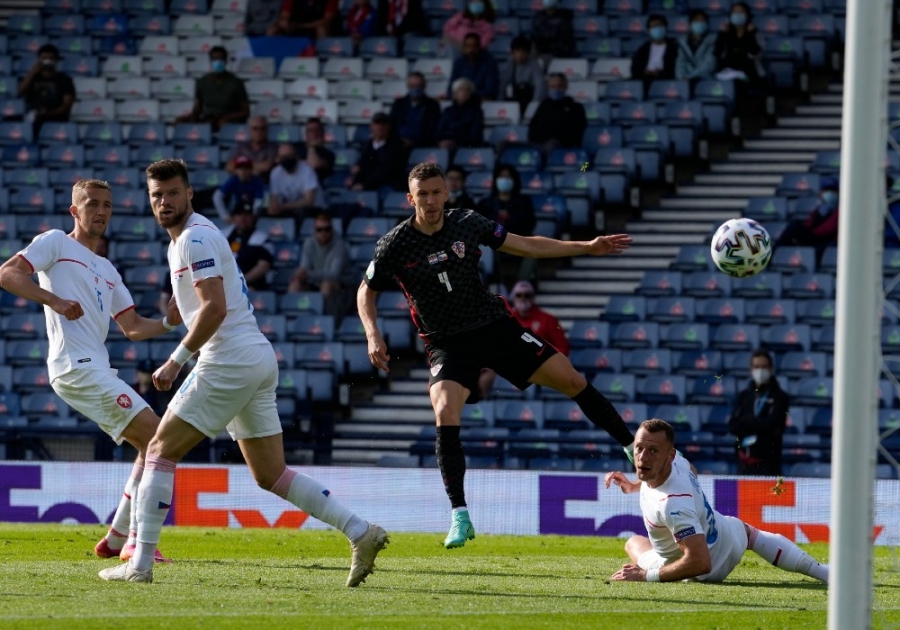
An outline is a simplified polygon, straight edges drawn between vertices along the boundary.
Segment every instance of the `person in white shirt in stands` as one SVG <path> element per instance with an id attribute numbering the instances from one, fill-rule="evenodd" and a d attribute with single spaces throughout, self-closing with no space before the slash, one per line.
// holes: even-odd
<path id="1" fill-rule="evenodd" d="M 632 482 L 621 472 L 609 472 L 605 479 L 606 488 L 614 484 L 627 494 L 639 492 L 641 509 L 648 536 L 635 535 L 628 539 L 624 548 L 631 561 L 611 576 L 612 580 L 662 582 L 693 580 L 707 582 L 723 582 L 740 562 L 745 550 L 751 550 L 773 565 L 786 571 L 801 573 L 827 583 L 829 575 L 829 565 L 821 564 L 784 536 L 760 530 L 734 517 L 722 515 L 711 507 L 697 480 L 696 473 L 687 460 L 676 451 L 674 428 L 660 418 L 643 421 L 635 435 L 634 458 L 638 481 Z"/>
<path id="2" fill-rule="evenodd" d="M 142 340 L 164 334 L 182 322 L 174 305 L 162 320 L 144 318 L 136 313 L 134 302 L 119 273 L 110 261 L 95 253 L 112 216 L 112 195 L 110 185 L 104 181 L 90 179 L 77 181 L 73 186 L 70 213 L 74 220 L 74 230 L 68 234 L 60 230 L 50 230 L 36 236 L 30 244 L 0 266 L 0 286 L 11 293 L 43 305 L 49 342 L 48 369 L 51 387 L 72 408 L 92 420 L 118 444 L 128 441 L 139 452 L 107 535 L 95 546 L 95 554 L 102 558 L 121 557 L 124 561 L 131 557 L 135 548 L 137 493 L 144 469 L 146 450 L 160 419 L 132 387 L 117 377 L 117 370 L 111 368 L 105 343 L 109 329 L 109 319 L 113 318 L 130 340 Z M 166 560 L 157 552 L 156 561 Z M 31 278 L 36 272 L 38 284 Z"/>
<path id="3" fill-rule="evenodd" d="M 315 207 L 326 207 L 325 198 L 314 169 L 307 163 L 299 160 L 296 148 L 291 144 L 284 143 L 278 147 L 277 164 L 270 174 L 270 193 L 268 214 L 272 216 L 302 216 L 307 209 Z"/>
<path id="4" fill-rule="evenodd" d="M 194 212 L 191 206 L 192 191 L 184 161 L 167 159 L 152 163 L 146 172 L 153 215 L 171 238 L 168 255 L 175 300 L 188 332 L 169 359 L 153 373 L 154 384 L 161 392 L 170 389 L 183 364 L 200 351 L 196 365 L 173 398 L 148 448 L 147 471 L 141 480 L 136 554 L 128 563 L 100 571 L 100 578 L 116 581 L 153 582 L 152 558 L 172 499 L 176 464 L 205 437 L 214 437 L 226 428 L 237 443 L 257 484 L 344 533 L 352 544 L 351 570 L 345 585 L 358 587 L 374 569 L 375 558 L 388 542 L 386 531 L 354 514 L 315 479 L 286 467 L 281 425 L 276 406 L 278 370 L 274 349 L 258 328 L 244 280 L 225 238 L 210 220 Z"/>

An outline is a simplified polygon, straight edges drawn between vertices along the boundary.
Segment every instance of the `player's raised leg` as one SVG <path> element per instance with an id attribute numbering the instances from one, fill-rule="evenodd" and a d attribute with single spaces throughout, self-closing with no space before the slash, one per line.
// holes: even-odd
<path id="1" fill-rule="evenodd" d="M 352 551 L 351 568 L 346 584 L 349 588 L 359 586 L 375 568 L 375 558 L 389 541 L 387 534 L 380 526 L 370 523 L 358 516 L 349 508 L 332 496 L 326 487 L 313 478 L 287 467 L 284 458 L 282 434 L 265 437 L 239 440 L 239 445 L 253 477 L 260 487 L 280 497 L 321 521 L 330 525 L 343 532 L 350 542 Z"/>
<path id="2" fill-rule="evenodd" d="M 760 530 L 745 523 L 748 540 L 748 549 L 759 555 L 774 566 L 787 571 L 800 573 L 827 583 L 829 579 L 829 566 L 818 562 L 794 543 L 782 535 Z"/>
<path id="3" fill-rule="evenodd" d="M 465 497 L 464 484 L 466 469 L 465 457 L 460 437 L 461 412 L 471 391 L 459 383 L 451 380 L 443 380 L 432 383 L 429 392 L 436 419 L 436 455 L 446 492 L 451 504 L 452 512 L 451 528 L 444 542 L 444 546 L 450 549 L 464 546 L 467 540 L 475 539 L 475 530 L 471 522 Z"/>
<path id="4" fill-rule="evenodd" d="M 576 371 L 567 357 L 558 352 L 544 362 L 531 377 L 530 382 L 545 387 L 550 387 L 564 394 L 576 402 L 586 416 L 593 424 L 609 433 L 623 448 L 629 459 L 633 461 L 633 447 L 634 437 L 622 418 L 611 402 L 580 374 Z"/>

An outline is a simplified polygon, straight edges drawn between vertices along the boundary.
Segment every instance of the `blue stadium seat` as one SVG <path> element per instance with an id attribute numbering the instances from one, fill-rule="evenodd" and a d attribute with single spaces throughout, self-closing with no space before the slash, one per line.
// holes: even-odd
<path id="1" fill-rule="evenodd" d="M 747 299 L 746 304 L 747 311 L 746 320 L 749 323 L 768 325 L 769 324 L 793 324 L 797 319 L 796 310 L 794 301 L 790 299 L 771 298 Z"/>
<path id="2" fill-rule="evenodd" d="M 111 250 L 110 259 L 125 267 L 153 265 L 161 265 L 166 264 L 166 252 L 167 245 L 160 241 L 146 240 L 141 242 L 111 243 Z"/>
<path id="3" fill-rule="evenodd" d="M 641 321 L 647 318 L 647 298 L 642 296 L 624 295 L 611 295 L 603 313 L 603 319 L 609 322 L 636 321 Z"/>
<path id="4" fill-rule="evenodd" d="M 622 174 L 627 178 L 626 185 L 640 177 L 635 150 L 633 148 L 620 146 L 612 148 L 600 148 L 594 154 L 592 168 L 601 174 L 601 181 L 613 174 Z"/>
<path id="5" fill-rule="evenodd" d="M 693 379 L 688 397 L 690 404 L 695 405 L 733 405 L 738 389 L 737 381 L 734 377 L 714 375 L 697 377 Z"/>
<path id="6" fill-rule="evenodd" d="M 343 372 L 344 363 L 343 344 L 336 342 L 310 342 L 295 345 L 295 366 L 302 369 L 317 370 L 327 370 L 338 376 Z"/>
<path id="7" fill-rule="evenodd" d="M 638 400 L 650 405 L 671 404 L 682 405 L 686 403 L 686 392 L 687 386 L 686 377 L 679 375 L 650 375 L 639 381 L 636 392 Z"/>
<path id="8" fill-rule="evenodd" d="M 613 374 L 601 372 L 594 376 L 591 382 L 596 389 L 611 401 L 616 402 L 627 402 L 634 401 L 636 392 L 636 380 L 633 374 Z"/>
<path id="9" fill-rule="evenodd" d="M 749 197 L 747 206 L 743 212 L 743 216 L 757 221 L 765 223 L 769 221 L 786 221 L 788 217 L 788 205 L 786 197 Z"/>
<path id="10" fill-rule="evenodd" d="M 743 298 L 706 298 L 697 300 L 697 320 L 706 323 L 713 325 L 728 323 L 741 323 L 745 321 L 745 302 Z"/>
<path id="11" fill-rule="evenodd" d="M 277 296 L 274 291 L 262 290 L 250 290 L 247 294 L 248 300 L 252 306 L 254 313 L 261 313 L 266 315 L 277 314 Z"/>
<path id="12" fill-rule="evenodd" d="M 619 125 L 604 124 L 600 125 L 589 125 L 585 130 L 582 139 L 582 146 L 589 155 L 596 155 L 599 150 L 604 149 L 615 148 L 624 146 L 624 139 L 623 130 Z"/>
<path id="13" fill-rule="evenodd" d="M 815 262 L 816 258 L 815 249 L 809 246 L 783 246 L 776 248 L 768 266 L 771 271 L 776 271 L 789 273 L 806 272 L 814 272 L 816 268 Z"/>
<path id="14" fill-rule="evenodd" d="M 696 316 L 696 308 L 695 299 L 691 297 L 679 296 L 666 296 L 668 297 L 651 298 L 647 300 L 647 319 L 661 323 L 674 323 L 694 321 Z"/>
<path id="15" fill-rule="evenodd" d="M 544 419 L 544 402 L 537 400 L 497 400 L 495 404 L 495 427 L 521 430 L 526 429 L 542 428 Z"/>
<path id="16" fill-rule="evenodd" d="M 624 101 L 615 108 L 615 112 L 612 117 L 612 122 L 621 125 L 628 125 L 649 123 L 654 125 L 657 121 L 657 109 L 656 104 L 652 102 L 634 101 Z"/>
<path id="17" fill-rule="evenodd" d="M 137 37 L 152 36 L 163 36 L 170 35 L 172 30 L 171 18 L 163 12 L 158 13 L 134 15 L 129 18 L 128 25 L 129 31 L 132 35 Z"/>
<path id="18" fill-rule="evenodd" d="M 670 423 L 673 427 L 680 435 L 677 436 L 677 442 L 680 448 L 684 448 L 681 444 L 686 444 L 688 436 L 694 438 L 693 434 L 700 431 L 700 417 L 699 410 L 696 406 L 671 404 L 660 404 L 650 411 L 650 417 L 662 419 Z"/>
<path id="19" fill-rule="evenodd" d="M 256 228 L 266 234 L 266 240 L 272 243 L 287 241 L 293 241 L 297 233 L 295 221 L 292 217 L 262 217 L 258 219 Z M 313 235 L 310 232 L 305 234 L 301 233 L 301 238 Z M 312 227 L 312 223 L 310 220 L 309 224 L 310 230 Z M 339 227 L 335 225 L 337 222 L 333 222 L 333 227 Z M 337 234 L 341 235 L 340 231 L 336 230 Z"/>
<path id="20" fill-rule="evenodd" d="M 788 351 L 783 354 L 777 363 L 777 371 L 779 375 L 790 378 L 822 377 L 826 376 L 826 354 L 820 352 Z"/>
<path id="21" fill-rule="evenodd" d="M 433 147 L 434 148 L 414 148 L 410 153 L 407 162 L 407 166 L 411 167 L 417 164 L 426 162 L 438 164 L 445 171 L 448 167 L 450 162 L 449 155 L 449 151 L 445 149 Z"/>
<path id="22" fill-rule="evenodd" d="M 679 351 L 674 360 L 674 372 L 689 377 L 696 377 L 700 376 L 707 377 L 723 373 L 723 361 L 721 352 L 703 349 Z"/>
<path id="23" fill-rule="evenodd" d="M 493 457 L 498 458 L 503 456 L 504 450 L 510 438 L 510 430 L 502 427 L 474 427 L 462 432 L 461 436 L 465 452 L 475 457 Z M 427 443 L 430 447 L 427 452 L 433 455 L 435 440 L 428 432 L 427 437 Z"/>
<path id="24" fill-rule="evenodd" d="M 49 186 L 49 170 L 45 167 L 19 167 L 6 170 L 4 176 L 4 183 L 9 187 L 15 189 L 24 186 L 32 186 L 45 188 Z"/>
<path id="25" fill-rule="evenodd" d="M 655 297 L 677 295 L 681 293 L 682 289 L 682 274 L 676 271 L 656 270 L 649 270 L 645 272 L 637 291 L 638 295 L 643 295 L 649 297 Z"/>
<path id="26" fill-rule="evenodd" d="M 46 341 L 42 339 L 24 340 L 13 340 L 6 343 L 6 357 L 8 361 L 13 367 L 28 366 L 40 366 L 46 363 L 48 349 Z"/>
<path id="27" fill-rule="evenodd" d="M 710 255 L 709 246 L 705 245 L 684 245 L 680 246 L 676 259 L 670 265 L 670 269 L 676 271 L 688 272 L 693 271 L 712 271 L 712 263 Z"/>
<path id="28" fill-rule="evenodd" d="M 638 349 L 627 351 L 623 353 L 623 369 L 627 372 L 639 376 L 644 376 L 654 374 L 666 374 L 672 372 L 672 354 L 670 350 L 662 348 L 655 348 L 651 349 Z"/>
<path id="29" fill-rule="evenodd" d="M 758 325 L 752 324 L 723 324 L 718 327 L 713 335 L 712 343 L 713 349 L 724 351 L 749 350 L 753 350 L 759 347 L 760 337 L 760 330 Z"/>
<path id="30" fill-rule="evenodd" d="M 54 201 L 52 190 L 44 188 L 34 187 L 28 186 L 19 188 L 9 196 L 9 205 L 8 210 L 15 213 L 22 214 L 45 214 L 54 212 Z"/>
<path id="31" fill-rule="evenodd" d="M 524 428 L 511 434 L 508 444 L 508 452 L 510 456 L 531 460 L 551 458 L 559 451 L 560 432 L 555 429 L 537 428 Z M 530 462 L 530 468 L 534 468 L 533 462 Z"/>
<path id="32" fill-rule="evenodd" d="M 167 266 L 143 266 L 130 268 L 124 270 L 124 278 L 126 286 L 133 291 L 158 291 L 162 286 L 165 278 L 169 271 Z"/>
<path id="33" fill-rule="evenodd" d="M 735 297 L 752 298 L 756 299 L 777 298 L 782 296 L 782 277 L 780 273 L 770 272 L 763 272 L 752 277 L 743 279 L 740 282 L 734 283 L 732 293 Z"/>
<path id="34" fill-rule="evenodd" d="M 621 371 L 623 360 L 623 355 L 622 350 L 617 349 L 595 348 L 574 348 L 570 355 L 570 359 L 574 367 L 579 371 L 584 373 L 588 376 L 601 372 L 608 372 L 617 373 Z"/>
<path id="35" fill-rule="evenodd" d="M 689 322 L 691 323 L 674 323 L 664 327 L 661 333 L 660 343 L 661 347 L 667 348 L 673 350 L 700 350 L 709 346 L 710 333 L 709 332 L 709 324 Z"/>
<path id="36" fill-rule="evenodd" d="M 304 315 L 322 315 L 324 312 L 324 299 L 321 293 L 317 292 L 310 291 L 306 292 L 288 293 L 282 295 L 279 299 L 279 312 L 290 317 Z"/>
<path id="37" fill-rule="evenodd" d="M 582 410 L 574 401 L 567 400 L 565 401 L 559 401 L 545 402 L 544 411 L 544 427 L 548 429 L 557 429 L 565 432 L 588 429 L 593 426 L 585 416 Z"/>
<path id="38" fill-rule="evenodd" d="M 792 397 L 792 404 L 819 407 L 831 407 L 833 399 L 833 380 L 828 377 L 812 377 L 800 379 L 796 387 L 796 391 Z"/>
<path id="39" fill-rule="evenodd" d="M 397 39 L 394 37 L 382 37 L 377 36 L 373 37 L 367 37 L 360 42 L 359 46 L 358 55 L 366 59 L 378 57 L 385 57 L 390 58 L 397 57 L 398 53 Z"/>
<path id="40" fill-rule="evenodd" d="M 835 299 L 808 299 L 797 301 L 797 322 L 813 326 L 819 326 L 827 324 L 834 325 L 836 308 Z"/>
<path id="41" fill-rule="evenodd" d="M 40 163 L 41 152 L 38 145 L 30 144 L 21 144 L 19 145 L 13 145 L 3 146 L 0 152 L 0 167 L 8 169 L 37 167 Z M 0 103 L 0 111 L 2 111 L 2 103 Z"/>
<path id="42" fill-rule="evenodd" d="M 701 425 L 701 430 L 711 432 L 720 438 L 734 438 L 729 435 L 728 424 L 728 417 L 730 414 L 730 410 L 727 406 L 721 405 L 699 406 Z"/>
<path id="43" fill-rule="evenodd" d="M 808 299 L 826 299 L 833 298 L 835 294 L 835 277 L 827 274 L 807 273 L 796 273 L 788 276 L 784 280 L 784 295 L 788 297 Z"/>
<path id="44" fill-rule="evenodd" d="M 145 216 L 138 217 L 132 216 L 112 216 L 109 226 L 111 239 L 127 241 L 143 241 L 149 239 L 155 239 L 159 233 L 160 228 L 154 218 Z M 146 201 L 146 195 L 142 196 Z"/>
<path id="45" fill-rule="evenodd" d="M 659 324 L 652 322 L 624 322 L 616 325 L 611 329 L 611 344 L 613 348 L 627 349 L 654 348 L 659 346 Z"/>
<path id="46" fill-rule="evenodd" d="M 32 125 L 24 122 L 0 122 L 0 144 L 5 145 L 13 145 L 30 144 L 33 142 Z"/>
<path id="47" fill-rule="evenodd" d="M 686 101 L 691 98 L 689 81 L 677 80 L 659 80 L 651 82 L 647 95 L 648 100 L 667 101 Z"/>
<path id="48" fill-rule="evenodd" d="M 684 100 L 680 101 L 668 101 L 663 104 L 662 110 L 658 117 L 659 122 L 666 124 L 670 129 L 670 134 L 675 129 L 679 127 L 687 127 L 695 130 L 696 132 L 705 134 L 707 130 L 707 123 L 703 109 L 703 103 L 698 100 Z"/>
<path id="49" fill-rule="evenodd" d="M 2 337 L 8 340 L 20 340 L 18 339 L 30 340 L 43 339 L 46 334 L 46 325 L 44 317 L 42 313 L 32 312 L 21 312 L 10 314 L 3 318 L 2 325 Z"/>
<path id="50" fill-rule="evenodd" d="M 536 396 L 536 388 L 530 387 L 524 390 L 520 389 L 503 377 L 497 376 L 492 385 L 490 392 L 490 397 L 500 399 L 534 400 Z"/>
<path id="51" fill-rule="evenodd" d="M 367 375 L 371 376 L 375 374 L 375 369 L 369 360 L 367 343 L 352 342 L 354 343 L 344 343 L 344 374 L 359 376 Z"/>
<path id="52" fill-rule="evenodd" d="M 601 348 L 609 345 L 609 323 L 595 320 L 581 319 L 575 319 L 568 331 L 567 335 L 571 348 Z"/>

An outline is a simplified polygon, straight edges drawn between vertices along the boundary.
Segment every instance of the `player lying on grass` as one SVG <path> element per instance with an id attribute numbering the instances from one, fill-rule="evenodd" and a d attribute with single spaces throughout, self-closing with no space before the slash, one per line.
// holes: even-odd
<path id="1" fill-rule="evenodd" d="M 671 581 L 690 580 L 717 582 L 724 581 L 739 563 L 745 551 L 749 549 L 780 569 L 800 573 L 824 582 L 828 581 L 829 567 L 817 561 L 784 536 L 760 530 L 734 517 L 722 515 L 711 507 L 697 481 L 696 470 L 675 449 L 674 429 L 666 421 L 652 418 L 642 423 L 635 434 L 634 455 L 638 481 L 632 482 L 620 471 L 608 473 L 604 482 L 607 488 L 614 484 L 627 494 L 639 492 L 641 509 L 648 536 L 634 535 L 625 543 L 625 550 L 631 560 L 610 577 L 614 580 L 641 581 Z"/>

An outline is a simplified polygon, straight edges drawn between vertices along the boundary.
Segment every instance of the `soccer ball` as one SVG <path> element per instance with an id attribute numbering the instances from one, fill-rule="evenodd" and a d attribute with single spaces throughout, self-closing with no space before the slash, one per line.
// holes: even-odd
<path id="1" fill-rule="evenodd" d="M 772 256 L 772 244 L 770 236 L 764 227 L 757 222 L 746 218 L 737 218 L 725 222 L 716 231 L 712 239 L 710 249 L 712 258 L 716 266 L 723 272 L 731 276 L 741 278 L 753 276 L 765 268 Z"/>

